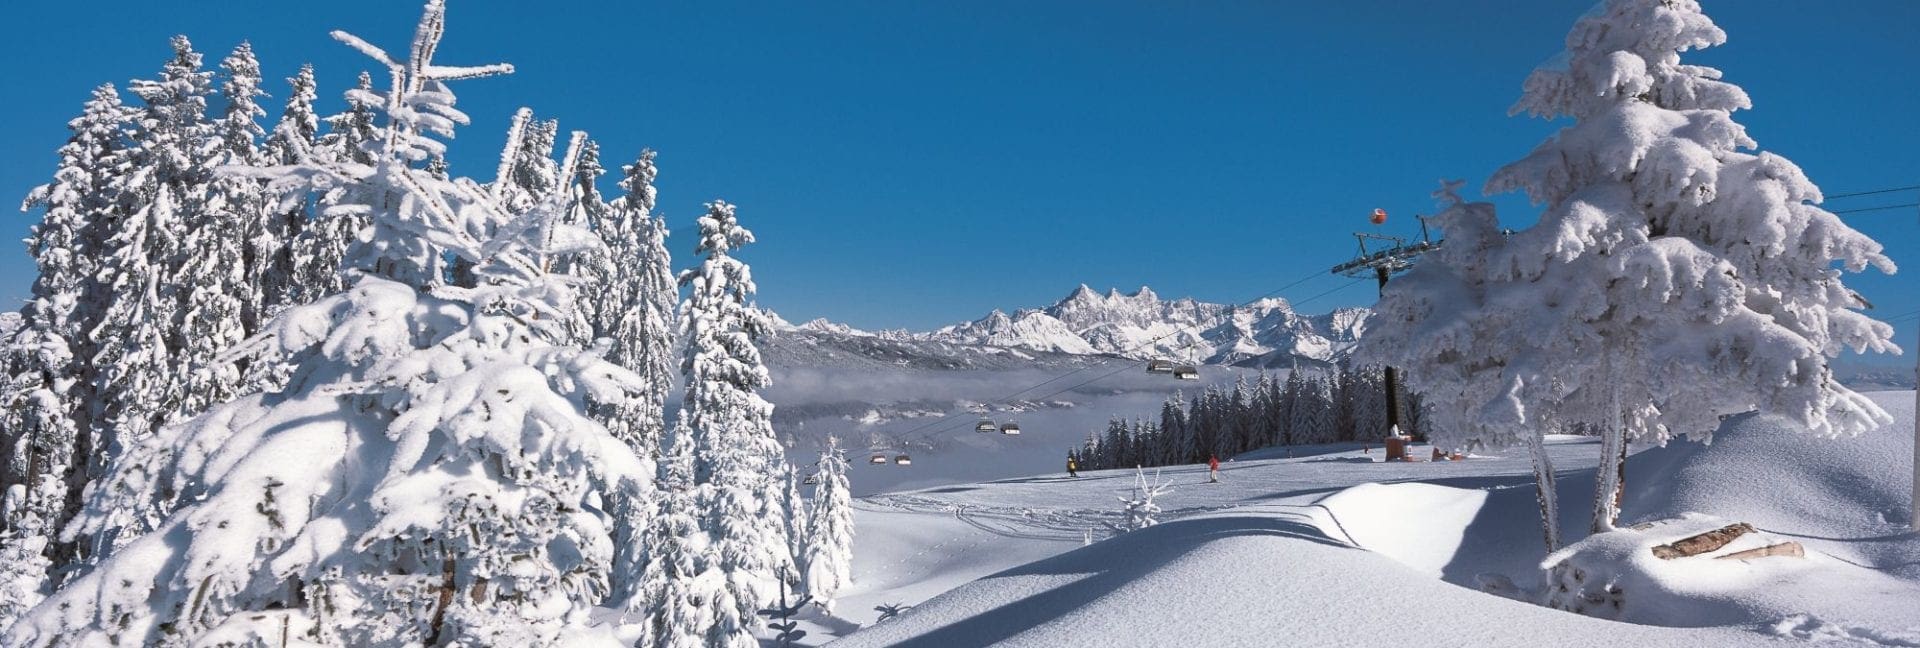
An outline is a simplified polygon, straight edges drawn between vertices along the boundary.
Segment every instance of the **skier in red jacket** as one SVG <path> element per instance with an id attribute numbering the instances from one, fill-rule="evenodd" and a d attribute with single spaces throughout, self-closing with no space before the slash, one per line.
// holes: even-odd
<path id="1" fill-rule="evenodd" d="M 1208 464 L 1209 468 L 1209 483 L 1218 483 L 1217 473 L 1219 466 L 1219 461 L 1216 456 L 1210 455 Z"/>

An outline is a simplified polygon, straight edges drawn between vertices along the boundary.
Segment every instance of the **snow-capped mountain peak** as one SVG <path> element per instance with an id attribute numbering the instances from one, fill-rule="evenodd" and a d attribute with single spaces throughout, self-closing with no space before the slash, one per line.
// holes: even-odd
<path id="1" fill-rule="evenodd" d="M 870 332 L 820 318 L 789 329 L 819 334 L 960 345 L 976 345 L 1079 355 L 1115 355 L 1137 359 L 1164 358 L 1200 363 L 1282 368 L 1299 363 L 1328 363 L 1343 354 L 1359 339 L 1370 311 L 1363 308 L 1344 308 L 1312 316 L 1296 314 L 1287 298 L 1267 298 L 1241 305 L 1214 304 L 1185 297 L 1166 301 L 1145 285 L 1128 294 L 1112 288 L 1102 293 L 1083 283 L 1051 306 L 1013 310 L 994 309 L 981 318 L 922 333 L 899 331 Z"/>

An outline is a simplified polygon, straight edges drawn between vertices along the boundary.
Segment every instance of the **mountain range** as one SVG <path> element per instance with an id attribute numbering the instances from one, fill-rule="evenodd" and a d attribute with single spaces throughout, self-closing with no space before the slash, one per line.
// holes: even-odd
<path id="1" fill-rule="evenodd" d="M 1286 299 L 1265 299 L 1241 305 L 1214 304 L 1187 298 L 1163 300 L 1147 286 L 1127 295 L 1115 289 L 1102 294 L 1083 284 L 1063 299 L 1045 308 L 1022 309 L 1009 313 L 997 309 L 979 319 L 924 332 L 894 330 L 870 332 L 822 319 L 783 327 L 818 341 L 822 338 L 860 338 L 919 346 L 930 343 L 937 347 L 989 347 L 1068 355 L 1106 355 L 1139 359 L 1162 358 L 1183 362 L 1279 369 L 1298 364 L 1321 364 L 1333 361 L 1352 347 L 1363 333 L 1369 309 L 1343 308 L 1316 315 L 1297 314 Z"/>

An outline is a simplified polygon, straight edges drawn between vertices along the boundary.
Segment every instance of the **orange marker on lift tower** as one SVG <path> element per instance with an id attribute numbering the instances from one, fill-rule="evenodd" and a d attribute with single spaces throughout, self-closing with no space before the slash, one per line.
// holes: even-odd
<path id="1" fill-rule="evenodd" d="M 1372 213 L 1370 220 L 1375 226 L 1382 225 L 1387 221 L 1387 212 L 1382 208 L 1376 208 Z"/>

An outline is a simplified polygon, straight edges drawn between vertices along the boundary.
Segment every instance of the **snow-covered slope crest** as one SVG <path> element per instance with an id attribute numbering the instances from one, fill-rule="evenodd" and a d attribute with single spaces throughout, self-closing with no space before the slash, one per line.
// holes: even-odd
<path id="1" fill-rule="evenodd" d="M 1367 309 L 1347 308 L 1315 316 L 1299 315 L 1285 299 L 1266 299 L 1243 305 L 1212 304 L 1187 298 L 1164 300 L 1146 286 L 1128 295 L 1112 288 L 1103 295 L 1083 284 L 1062 300 L 1046 308 L 1020 310 L 1010 315 L 998 310 L 981 319 L 918 335 L 920 339 L 953 343 L 995 345 L 1046 351 L 1119 355 L 1132 358 L 1169 357 L 1210 363 L 1258 367 L 1286 367 L 1298 360 L 1321 362 L 1333 359 L 1355 343 L 1364 330 Z"/>
<path id="2" fill-rule="evenodd" d="M 836 642 L 835 646 L 1076 646 L 1569 646 L 1580 645 L 1703 646 L 1751 645 L 1768 639 L 1744 628 L 1662 628 L 1612 623 L 1470 591 L 1423 576 L 1379 554 L 1355 550 L 1343 539 L 1286 507 L 1257 505 L 1152 526 L 971 582 Z"/>

